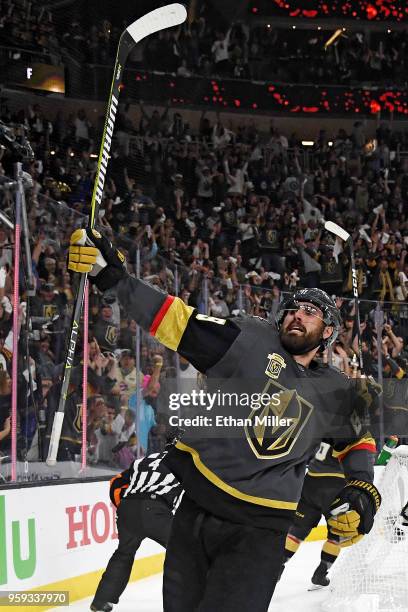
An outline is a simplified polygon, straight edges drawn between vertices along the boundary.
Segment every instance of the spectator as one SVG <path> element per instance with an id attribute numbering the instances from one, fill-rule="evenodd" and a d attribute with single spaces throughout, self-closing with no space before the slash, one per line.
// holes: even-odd
<path id="1" fill-rule="evenodd" d="M 213 57 L 215 73 L 221 76 L 227 74 L 231 71 L 231 67 L 229 59 L 229 43 L 232 27 L 225 33 L 218 31 L 216 33 L 216 39 L 213 44 L 211 50 Z"/>
<path id="2" fill-rule="evenodd" d="M 137 383 L 137 373 L 135 365 L 135 357 L 133 351 L 126 349 L 121 349 L 119 353 L 119 359 L 117 367 L 115 368 L 114 375 L 116 383 L 112 390 L 112 392 L 124 398 L 126 405 L 129 401 L 129 399 L 132 394 L 136 393 Z M 141 374 L 138 382 L 141 383 Z"/>
<path id="3" fill-rule="evenodd" d="M 229 310 L 227 305 L 223 298 L 223 295 L 221 291 L 218 291 L 213 294 L 213 298 L 209 298 L 210 310 L 209 315 L 219 318 L 225 318 L 229 316 Z"/>
<path id="4" fill-rule="evenodd" d="M 113 312 L 112 303 L 104 301 L 101 305 L 100 315 L 93 326 L 93 334 L 98 343 L 98 344 L 103 351 L 112 351 L 116 350 L 117 346 L 119 332 L 118 327 L 113 320 Z"/>
<path id="5" fill-rule="evenodd" d="M 148 445 L 149 433 L 152 428 L 156 426 L 156 421 L 154 411 L 151 405 L 147 403 L 146 398 L 141 397 L 140 405 L 137 407 L 137 396 L 134 392 L 129 399 L 129 405 L 134 413 L 136 411 L 139 425 L 139 441 L 143 455 L 147 453 Z M 144 388 L 146 388 L 149 383 L 149 379 L 148 377 L 145 383 L 144 381 Z"/>
<path id="6" fill-rule="evenodd" d="M 100 427 L 95 432 L 98 443 L 98 462 L 102 462 L 111 467 L 115 467 L 113 452 L 114 447 L 119 443 L 121 437 L 124 424 L 124 421 L 120 414 L 116 415 L 115 407 L 112 405 L 107 405 L 106 409 L 106 413 L 101 420 Z"/>
<path id="7" fill-rule="evenodd" d="M 11 429 L 10 405 L 11 395 L 11 379 L 7 372 L 1 369 L 0 374 L 0 457 L 9 454 L 11 447 L 11 439 L 10 435 Z"/>
<path id="8" fill-rule="evenodd" d="M 88 120 L 84 109 L 79 109 L 74 121 L 75 131 L 75 140 L 78 150 L 88 150 L 91 143 L 90 140 L 90 132 L 91 124 Z"/>

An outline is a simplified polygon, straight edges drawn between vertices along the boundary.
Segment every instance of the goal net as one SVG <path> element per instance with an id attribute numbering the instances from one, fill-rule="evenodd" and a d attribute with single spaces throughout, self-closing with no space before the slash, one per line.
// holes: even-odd
<path id="1" fill-rule="evenodd" d="M 340 612 L 357 610 L 367 612 L 389 612 L 393 611 L 408 612 L 408 526 L 403 525 L 403 519 L 400 515 L 402 509 L 408 501 L 408 446 L 401 446 L 396 449 L 383 473 L 378 487 L 382 496 L 382 504 L 377 514 L 372 531 L 357 544 L 342 551 L 339 559 L 334 566 L 331 577 L 330 594 L 322 606 L 323 612 Z"/>

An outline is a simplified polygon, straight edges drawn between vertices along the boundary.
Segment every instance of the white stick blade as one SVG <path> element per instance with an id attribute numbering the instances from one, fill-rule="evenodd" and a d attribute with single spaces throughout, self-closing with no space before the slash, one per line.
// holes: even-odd
<path id="1" fill-rule="evenodd" d="M 187 17 L 187 12 L 185 6 L 179 3 L 173 3 L 154 10 L 148 13 L 136 21 L 127 28 L 127 32 L 131 35 L 135 42 L 138 42 L 147 36 L 170 27 L 173 27 L 184 23 Z"/>
<path id="2" fill-rule="evenodd" d="M 55 466 L 57 461 L 57 457 L 59 445 L 63 423 L 64 417 L 64 413 L 58 411 L 54 414 L 54 418 L 49 447 L 48 456 L 46 462 L 47 466 Z"/>
<path id="3" fill-rule="evenodd" d="M 331 221 L 327 221 L 326 223 L 325 221 L 325 229 L 330 232 L 341 238 L 343 241 L 347 241 L 350 238 L 350 234 L 347 232 L 345 230 L 335 223 Z"/>

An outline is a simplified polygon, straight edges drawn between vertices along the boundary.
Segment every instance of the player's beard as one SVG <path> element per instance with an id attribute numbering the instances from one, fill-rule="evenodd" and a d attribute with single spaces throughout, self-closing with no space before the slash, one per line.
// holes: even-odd
<path id="1" fill-rule="evenodd" d="M 280 333 L 280 340 L 285 350 L 294 355 L 302 355 L 318 347 L 322 340 L 322 336 L 325 325 L 322 321 L 320 329 L 316 329 L 308 332 L 305 330 L 301 335 L 288 333 L 289 330 L 281 328 Z"/>

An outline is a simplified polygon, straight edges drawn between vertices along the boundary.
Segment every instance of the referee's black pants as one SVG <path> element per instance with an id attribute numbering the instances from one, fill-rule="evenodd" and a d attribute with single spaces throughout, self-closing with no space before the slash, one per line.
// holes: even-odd
<path id="1" fill-rule="evenodd" d="M 101 603 L 109 602 L 118 603 L 120 596 L 127 586 L 132 568 L 135 554 L 144 538 L 149 538 L 166 547 L 170 532 L 173 516 L 169 507 L 164 501 L 158 498 L 154 499 L 138 498 L 123 498 L 117 511 L 118 546 L 109 561 L 106 569 L 101 579 L 94 597 L 94 602 Z"/>
<path id="2" fill-rule="evenodd" d="M 190 499 L 185 494 L 173 520 L 171 535 L 166 552 L 163 589 L 164 612 L 267 612 L 280 572 L 284 554 L 286 533 L 235 523 L 221 519 L 205 512 Z"/>

